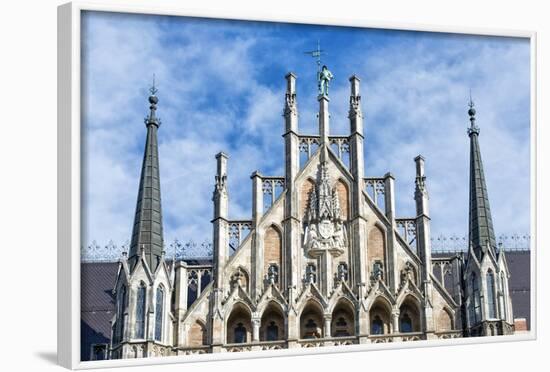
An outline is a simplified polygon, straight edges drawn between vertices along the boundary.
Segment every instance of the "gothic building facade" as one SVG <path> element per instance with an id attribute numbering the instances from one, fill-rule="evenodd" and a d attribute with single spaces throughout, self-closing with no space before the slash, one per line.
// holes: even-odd
<path id="1" fill-rule="evenodd" d="M 251 174 L 252 205 L 251 220 L 231 220 L 228 208 L 228 154 L 218 153 L 213 198 L 213 259 L 201 261 L 166 259 L 164 249 L 157 135 L 160 123 L 156 116 L 158 99 L 153 88 L 150 98 L 150 113 L 146 121 L 147 135 L 130 249 L 121 259 L 113 292 L 117 307 L 111 322 L 110 358 L 123 358 L 376 343 L 512 334 L 514 330 L 512 305 L 508 285 L 510 275 L 504 253 L 496 244 L 482 164 L 473 104 L 468 112 L 471 122 L 468 132 L 470 144 L 469 250 L 465 255 L 435 256 L 431 251 L 428 184 L 422 155 L 415 158 L 416 175 L 414 195 L 417 216 L 404 218 L 395 214 L 394 176 L 371 177 L 364 174 L 364 128 L 359 77 L 350 77 L 349 135 L 331 135 L 328 92 L 318 95 L 318 135 L 304 135 L 299 132 L 295 74 L 286 75 L 284 114 L 285 174 L 281 176 L 266 176 L 257 171 Z"/>

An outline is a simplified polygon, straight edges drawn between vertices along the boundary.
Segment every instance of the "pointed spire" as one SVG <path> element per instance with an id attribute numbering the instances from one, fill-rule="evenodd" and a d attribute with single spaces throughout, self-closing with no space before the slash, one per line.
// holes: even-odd
<path id="1" fill-rule="evenodd" d="M 143 257 L 147 262 L 150 269 L 154 271 L 163 258 L 163 228 L 161 203 L 160 180 L 157 133 L 160 121 L 155 115 L 158 102 L 156 95 L 157 91 L 153 77 L 153 84 L 150 90 L 151 95 L 149 96 L 150 110 L 149 116 L 145 120 L 147 134 L 139 187 L 129 256 L 130 266 L 132 270 L 139 257 Z"/>
<path id="2" fill-rule="evenodd" d="M 480 131 L 475 122 L 475 117 L 476 111 L 470 95 L 469 107 L 468 114 L 470 118 L 470 126 L 468 130 L 468 134 L 470 138 L 470 179 L 469 212 L 469 240 L 474 252 L 479 260 L 489 250 L 496 251 L 496 241 L 493 226 L 487 189 L 485 179 L 478 138 Z"/>

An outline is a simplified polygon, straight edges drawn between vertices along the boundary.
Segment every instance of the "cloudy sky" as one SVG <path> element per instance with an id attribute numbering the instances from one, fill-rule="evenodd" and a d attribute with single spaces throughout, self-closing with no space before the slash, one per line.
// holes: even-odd
<path id="1" fill-rule="evenodd" d="M 257 169 L 268 175 L 284 175 L 283 131 L 284 75 L 291 70 L 298 75 L 297 87 L 300 131 L 307 134 L 317 134 L 316 62 L 304 52 L 315 48 L 318 39 L 328 54 L 324 60 L 334 74 L 330 95 L 331 131 L 335 134 L 348 134 L 349 76 L 355 73 L 361 78 L 362 107 L 365 117 L 365 176 L 381 176 L 390 170 L 396 178 L 396 206 L 398 216 L 414 216 L 414 157 L 420 153 L 425 157 L 431 206 L 432 235 L 466 235 L 468 226 L 468 182 L 469 150 L 467 105 L 470 88 L 477 108 L 477 123 L 481 129 L 480 140 L 495 228 L 498 234 L 529 233 L 530 153 L 530 70 L 529 39 L 273 23 L 198 19 L 194 18 L 88 12 L 83 17 L 82 47 L 83 151 L 83 245 L 95 240 L 104 245 L 111 239 L 119 245 L 130 238 L 146 132 L 143 120 L 148 112 L 148 89 L 155 73 L 159 97 L 158 114 L 163 121 L 159 131 L 159 146 L 165 239 L 168 243 L 175 238 L 200 242 L 211 239 L 212 198 L 216 152 L 223 151 L 229 154 L 230 218 L 251 218 L 251 173 Z"/>

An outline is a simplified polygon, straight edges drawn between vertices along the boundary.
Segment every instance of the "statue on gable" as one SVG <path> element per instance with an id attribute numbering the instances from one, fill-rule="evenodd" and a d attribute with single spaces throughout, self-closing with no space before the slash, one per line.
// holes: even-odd
<path id="1" fill-rule="evenodd" d="M 324 96 L 328 96 L 329 88 L 329 83 L 334 77 L 333 75 L 326 65 L 323 65 L 321 69 L 318 73 L 319 94 Z"/>

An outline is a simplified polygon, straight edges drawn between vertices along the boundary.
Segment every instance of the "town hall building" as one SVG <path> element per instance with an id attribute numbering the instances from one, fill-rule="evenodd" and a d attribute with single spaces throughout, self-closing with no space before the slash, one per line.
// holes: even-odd
<path id="1" fill-rule="evenodd" d="M 473 102 L 468 111 L 470 122 L 468 132 L 470 147 L 469 246 L 465 254 L 434 255 L 431 248 L 429 190 L 424 158 L 420 154 L 413 160 L 416 171 L 414 196 L 416 216 L 397 216 L 395 208 L 395 177 L 390 173 L 374 176 L 364 174 L 364 120 L 361 107 L 360 80 L 356 75 L 350 76 L 349 134 L 334 136 L 330 129 L 328 80 L 320 84 L 318 99 L 318 134 L 300 133 L 295 74 L 289 72 L 286 76 L 283 135 L 285 156 L 285 174 L 264 176 L 258 169 L 251 174 L 252 203 L 251 218 L 247 220 L 232 220 L 229 207 L 230 154 L 218 152 L 213 191 L 213 256 L 211 260 L 174 260 L 165 256 L 157 137 L 160 123 L 156 115 L 158 101 L 155 88 L 151 90 L 145 149 L 129 252 L 120 259 L 113 294 L 116 304 L 110 323 L 111 336 L 107 354 L 111 359 L 378 343 L 514 334 L 514 318 L 509 287 L 510 273 L 504 252 L 496 243 L 479 143 L 480 130 L 476 124 Z"/>

